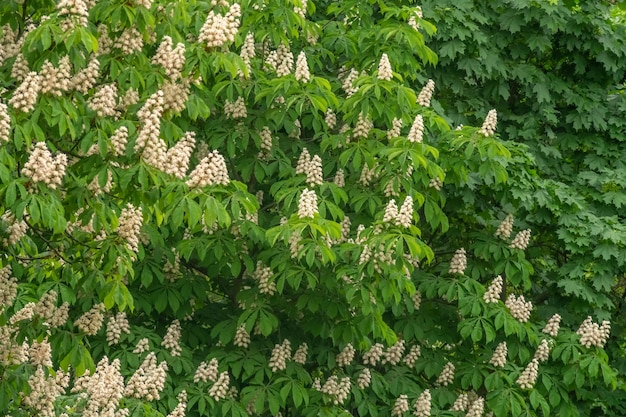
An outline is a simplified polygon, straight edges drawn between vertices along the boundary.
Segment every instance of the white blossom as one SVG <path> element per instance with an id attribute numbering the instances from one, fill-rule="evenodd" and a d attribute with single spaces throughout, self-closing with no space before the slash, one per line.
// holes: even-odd
<path id="1" fill-rule="evenodd" d="M 510 294 L 507 299 L 505 303 L 506 307 L 508 307 L 512 316 L 518 320 L 523 323 L 527 322 L 530 317 L 531 311 L 532 313 L 533 306 L 531 301 L 526 302 L 522 294 L 518 298 L 514 294 Z"/>
<path id="2" fill-rule="evenodd" d="M 421 114 L 416 116 L 410 130 L 407 138 L 410 142 L 415 143 L 421 143 L 423 139 L 424 125 L 423 118 Z"/>
<path id="3" fill-rule="evenodd" d="M 497 113 L 495 109 L 493 109 L 488 112 L 488 114 L 479 132 L 486 137 L 494 136 L 496 130 L 497 122 Z"/>
<path id="4" fill-rule="evenodd" d="M 559 314 L 554 314 L 548 321 L 544 328 L 543 328 L 542 332 L 547 334 L 555 338 L 558 334 L 560 325 L 561 317 Z"/>
<path id="5" fill-rule="evenodd" d="M 311 75 L 309 69 L 306 56 L 304 52 L 305 51 L 301 51 L 297 58 L 296 64 L 295 75 L 296 80 L 305 83 L 309 83 Z"/>
<path id="6" fill-rule="evenodd" d="M 379 63 L 378 70 L 378 79 L 390 81 L 393 77 L 391 65 L 387 54 L 383 53 Z"/>
<path id="7" fill-rule="evenodd" d="M 497 345 L 493 355 L 490 360 L 489 363 L 496 367 L 500 367 L 501 368 L 505 366 L 507 360 L 507 356 L 508 350 L 506 342 L 502 342 Z"/>
<path id="8" fill-rule="evenodd" d="M 538 370 L 539 362 L 537 358 L 533 358 L 529 364 L 526 367 L 522 373 L 518 378 L 516 382 L 522 389 L 531 389 L 534 385 L 536 381 L 538 374 Z"/>
<path id="9" fill-rule="evenodd" d="M 314 190 L 305 189 L 302 193 L 299 200 L 298 209 L 298 215 L 301 219 L 304 218 L 313 218 L 318 212 L 317 200 L 317 196 Z"/>
<path id="10" fill-rule="evenodd" d="M 434 91 L 435 85 L 434 81 L 431 79 L 429 79 L 425 86 L 422 89 L 419 94 L 417 99 L 417 103 L 424 107 L 429 107 L 432 96 Z"/>
<path id="11" fill-rule="evenodd" d="M 455 253 L 450 263 L 449 272 L 451 274 L 463 274 L 467 266 L 467 262 L 466 253 L 464 248 L 459 248 Z"/>

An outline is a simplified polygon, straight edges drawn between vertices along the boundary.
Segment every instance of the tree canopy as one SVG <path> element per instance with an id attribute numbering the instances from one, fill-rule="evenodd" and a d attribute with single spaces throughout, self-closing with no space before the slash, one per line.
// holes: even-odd
<path id="1" fill-rule="evenodd" d="M 0 5 L 0 241 L 0 413 L 13 416 L 386 416 L 576 416 L 620 408 L 608 394 L 622 384 L 621 346 L 619 314 L 622 294 L 621 159 L 623 132 L 623 28 L 604 3 L 505 1 L 484 2 L 316 1 L 7 0 Z"/>

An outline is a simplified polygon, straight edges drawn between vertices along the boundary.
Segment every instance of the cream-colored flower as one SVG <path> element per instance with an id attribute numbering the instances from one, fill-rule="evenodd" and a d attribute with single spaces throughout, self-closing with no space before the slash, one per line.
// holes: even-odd
<path id="1" fill-rule="evenodd" d="M 305 189 L 302 193 L 299 200 L 298 209 L 298 216 L 301 218 L 313 218 L 318 212 L 317 200 L 317 196 L 314 190 Z"/>
<path id="2" fill-rule="evenodd" d="M 378 79 L 383 80 L 390 81 L 393 77 L 391 65 L 387 54 L 383 53 L 379 63 L 378 70 Z"/>
<path id="3" fill-rule="evenodd" d="M 301 51 L 297 59 L 296 63 L 295 76 L 296 80 L 307 84 L 310 80 L 311 75 L 309 69 L 306 56 L 304 52 L 305 51 Z"/>
<path id="4" fill-rule="evenodd" d="M 487 137 L 493 136 L 495 134 L 497 123 L 497 110 L 493 109 L 489 111 L 487 116 L 479 132 L 480 133 Z"/>

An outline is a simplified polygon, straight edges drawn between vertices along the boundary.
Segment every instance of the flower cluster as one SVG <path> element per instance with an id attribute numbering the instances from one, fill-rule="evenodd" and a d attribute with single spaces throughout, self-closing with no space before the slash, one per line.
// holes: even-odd
<path id="1" fill-rule="evenodd" d="M 589 315 L 583 322 L 576 332 L 580 337 L 580 343 L 584 346 L 588 348 L 592 346 L 596 346 L 602 348 L 608 339 L 610 332 L 610 321 L 605 320 L 599 325 L 593 322 L 591 317 Z"/>
<path id="2" fill-rule="evenodd" d="M 105 307 L 103 303 L 100 303 L 95 305 L 88 311 L 79 317 L 73 324 L 86 334 L 92 336 L 97 334 L 101 327 L 104 319 L 104 315 Z"/>
<path id="3" fill-rule="evenodd" d="M 333 179 L 333 183 L 337 186 L 341 188 L 345 187 L 345 175 L 343 169 L 338 169 Z"/>
<path id="4" fill-rule="evenodd" d="M 363 356 L 363 363 L 366 365 L 376 366 L 381 358 L 383 354 L 383 345 L 380 343 L 375 343 Z"/>
<path id="5" fill-rule="evenodd" d="M 96 175 L 89 184 L 87 188 L 94 193 L 95 196 L 98 196 L 104 193 L 109 193 L 113 186 L 113 175 L 110 170 L 106 170 L 106 174 L 107 176 L 105 184 L 101 187 L 100 182 L 99 175 Z"/>
<path id="6" fill-rule="evenodd" d="M 420 6 L 416 6 L 414 13 L 413 13 L 409 19 L 408 23 L 410 27 L 412 27 L 415 31 L 419 30 L 419 23 L 417 19 L 421 19 L 423 16 L 422 10 Z"/>
<path id="7" fill-rule="evenodd" d="M 295 352 L 293 356 L 293 361 L 299 364 L 305 365 L 306 361 L 308 352 L 308 346 L 306 342 L 303 342 L 298 348 Z"/>
<path id="8" fill-rule="evenodd" d="M 416 401 L 414 405 L 414 409 L 413 414 L 416 417 L 430 417 L 431 413 L 431 404 L 432 398 L 429 390 L 427 389 L 422 392 Z"/>
<path id="9" fill-rule="evenodd" d="M 473 401 L 469 407 L 467 412 L 466 417 L 481 417 L 483 416 L 484 408 L 484 398 L 480 397 L 478 397 Z"/>
<path id="10" fill-rule="evenodd" d="M 87 102 L 89 108 L 97 113 L 99 117 L 109 116 L 114 117 L 118 116 L 117 103 L 117 97 L 118 95 L 116 83 L 112 83 L 97 87 L 95 94 L 89 98 Z"/>
<path id="11" fill-rule="evenodd" d="M 22 53 L 18 53 L 12 67 L 11 73 L 11 77 L 16 79 L 17 81 L 22 82 L 26 79 L 30 71 L 29 65 L 25 57 Z"/>
<path id="12" fill-rule="evenodd" d="M 219 376 L 216 381 L 209 390 L 209 396 L 213 398 L 215 401 L 219 401 L 223 399 L 227 396 L 229 389 L 230 382 L 230 378 L 227 372 L 221 372 Z"/>
<path id="13" fill-rule="evenodd" d="M 249 32 L 246 36 L 243 44 L 241 49 L 240 56 L 247 68 L 249 73 L 251 70 L 251 66 L 250 66 L 252 58 L 256 57 L 255 46 L 254 33 Z M 241 72 L 240 75 L 244 75 Z"/>
<path id="14" fill-rule="evenodd" d="M 276 68 L 276 75 L 279 77 L 285 76 L 291 74 L 294 63 L 294 59 L 293 54 L 290 50 L 288 46 L 284 44 L 280 44 L 276 52 L 276 58 L 278 64 Z"/>
<path id="15" fill-rule="evenodd" d="M 137 370 L 130 378 L 124 391 L 124 395 L 140 399 L 144 399 L 148 401 L 152 401 L 160 399 L 160 392 L 163 390 L 168 366 L 165 361 L 158 364 L 157 358 L 155 352 L 150 352 Z"/>
<path id="16" fill-rule="evenodd" d="M 55 417 L 55 401 L 56 397 L 64 394 L 69 384 L 69 374 L 59 370 L 54 373 L 45 371 L 42 366 L 38 366 L 34 373 L 28 378 L 28 384 L 30 388 L 30 392 L 23 397 L 22 405 L 31 409 L 34 415 L 45 417 Z"/>
<path id="17" fill-rule="evenodd" d="M 87 27 L 88 23 L 88 8 L 86 2 L 83 0 L 60 0 L 56 7 L 59 16 L 64 18 L 61 24 L 62 31 L 67 31 L 72 30 L 78 27 Z"/>
<path id="18" fill-rule="evenodd" d="M 328 108 L 325 115 L 325 122 L 327 125 L 329 129 L 333 129 L 336 125 L 337 119 L 335 113 L 331 110 L 333 109 Z"/>
<path id="19" fill-rule="evenodd" d="M 496 276 L 492 282 L 487 289 L 483 297 L 484 301 L 487 303 L 497 303 L 500 299 L 503 287 L 503 279 L 501 275 Z"/>
<path id="20" fill-rule="evenodd" d="M 353 85 L 354 81 L 359 77 L 359 72 L 354 69 L 351 69 L 351 70 L 347 75 L 342 82 L 342 87 L 348 97 L 352 96 L 359 89 Z"/>
<path id="21" fill-rule="evenodd" d="M 122 333 L 130 334 L 130 326 L 125 312 L 118 312 L 115 316 L 111 316 L 107 322 L 106 333 L 106 337 L 108 345 L 114 345 L 119 343 Z"/>
<path id="22" fill-rule="evenodd" d="M 357 381 L 357 385 L 360 389 L 364 389 L 368 387 L 370 385 L 371 381 L 371 372 L 369 368 L 364 368 L 362 372 L 359 375 Z"/>
<path id="23" fill-rule="evenodd" d="M 536 381 L 538 375 L 538 371 L 539 361 L 537 358 L 533 358 L 518 378 L 516 382 L 523 389 L 531 389 L 534 385 Z"/>
<path id="24" fill-rule="evenodd" d="M 434 92 L 435 84 L 433 80 L 429 79 L 425 86 L 421 90 L 417 98 L 417 103 L 424 107 L 429 107 L 432 96 Z"/>
<path id="25" fill-rule="evenodd" d="M 302 127 L 301 123 L 299 119 L 296 119 L 293 124 L 293 128 L 289 134 L 289 138 L 294 139 L 300 139 L 301 137 L 302 131 Z"/>
<path id="26" fill-rule="evenodd" d="M 392 127 L 387 132 L 387 139 L 390 140 L 399 136 L 400 136 L 403 123 L 402 119 L 394 118 L 392 122 Z"/>
<path id="27" fill-rule="evenodd" d="M 137 113 L 137 116 L 141 122 L 141 126 L 134 147 L 135 152 L 141 152 L 141 158 L 148 164 L 158 169 L 162 167 L 166 157 L 167 146 L 163 140 L 159 138 L 161 118 L 164 110 L 164 94 L 162 90 L 159 90 L 152 94 Z"/>
<path id="28" fill-rule="evenodd" d="M 149 350 L 149 341 L 147 338 L 143 338 L 138 341 L 133 353 L 138 354 L 140 354 Z"/>
<path id="29" fill-rule="evenodd" d="M 304 52 L 305 51 L 301 51 L 297 58 L 296 64 L 295 75 L 296 80 L 305 83 L 309 83 L 311 75 L 309 69 L 306 56 Z"/>
<path id="30" fill-rule="evenodd" d="M 288 339 L 284 339 L 282 344 L 276 344 L 272 352 L 269 362 L 269 366 L 272 372 L 276 372 L 280 370 L 285 370 L 287 362 L 291 357 L 291 344 Z"/>
<path id="31" fill-rule="evenodd" d="M 174 49 L 172 38 L 168 36 L 164 36 L 162 41 L 157 50 L 156 54 L 152 59 L 152 63 L 163 67 L 167 76 L 172 79 L 177 79 L 181 74 L 185 61 L 185 45 L 179 42 Z"/>
<path id="32" fill-rule="evenodd" d="M 28 302 L 30 303 L 25 304 L 21 309 L 14 313 L 11 317 L 9 321 L 10 324 L 14 324 L 21 321 L 26 320 L 31 320 L 35 314 L 35 310 L 36 304 L 32 302 Z"/>
<path id="33" fill-rule="evenodd" d="M 301 6 L 294 5 L 294 12 L 304 19 L 306 18 L 307 6 L 307 0 L 300 0 L 301 4 Z"/>
<path id="34" fill-rule="evenodd" d="M 87 399 L 82 415 L 88 417 L 97 417 L 103 415 L 113 415 L 123 397 L 125 387 L 124 384 L 124 378 L 120 371 L 120 360 L 116 359 L 109 363 L 109 358 L 106 356 L 99 361 L 93 374 L 88 371 L 76 380 L 71 391 L 73 393 L 82 393 Z"/>
<path id="35" fill-rule="evenodd" d="M 393 77 L 391 65 L 387 54 L 383 53 L 379 63 L 378 70 L 378 79 L 383 80 L 390 81 Z"/>
<path id="36" fill-rule="evenodd" d="M 512 214 L 508 214 L 505 218 L 499 225 L 495 233 L 495 237 L 501 238 L 503 240 L 507 240 L 510 236 L 512 232 L 513 227 L 514 217 Z"/>
<path id="37" fill-rule="evenodd" d="M 247 111 L 245 103 L 244 98 L 240 96 L 233 102 L 226 100 L 224 106 L 224 113 L 228 119 L 236 119 L 243 118 L 247 117 Z"/>
<path id="38" fill-rule="evenodd" d="M 167 151 L 165 162 L 163 165 L 163 171 L 180 179 L 184 178 L 189 167 L 190 159 L 195 147 L 195 132 L 185 132 L 183 138 Z"/>
<path id="39" fill-rule="evenodd" d="M 212 381 L 210 382 L 214 382 L 217 380 L 219 373 L 219 364 L 217 359 L 213 358 L 208 364 L 205 361 L 201 362 L 196 371 L 193 379 L 194 383 Z"/>
<path id="40" fill-rule="evenodd" d="M 30 361 L 33 365 L 38 366 L 52 367 L 51 352 L 51 347 L 46 336 L 41 342 L 34 340 L 28 349 L 28 354 Z"/>
<path id="41" fill-rule="evenodd" d="M 233 42 L 239 27 L 241 15 L 241 9 L 239 4 L 235 3 L 230 8 L 226 15 L 223 16 L 210 11 L 206 20 L 200 31 L 198 38 L 198 42 L 204 42 L 207 47 L 220 47 L 228 42 Z"/>
<path id="42" fill-rule="evenodd" d="M 141 227 L 143 223 L 143 212 L 141 207 L 135 207 L 129 202 L 126 207 L 122 209 L 119 219 L 118 234 L 121 238 L 125 240 L 129 249 L 136 253 L 138 252 L 139 236 L 141 232 Z"/>
<path id="43" fill-rule="evenodd" d="M 172 411 L 172 412 L 167 415 L 167 417 L 185 417 L 186 413 L 185 413 L 187 406 L 187 394 L 185 390 L 183 390 L 177 395 L 177 399 L 179 402 L 176 406 Z"/>
<path id="44" fill-rule="evenodd" d="M 404 364 L 411 368 L 414 366 L 417 360 L 421 354 L 421 349 L 419 345 L 413 345 L 410 350 L 404 358 L 403 360 Z"/>
<path id="45" fill-rule="evenodd" d="M 405 228 L 410 227 L 413 217 L 413 200 L 411 196 L 407 196 L 399 210 L 394 199 L 390 200 L 386 208 L 383 218 L 383 222 L 387 223 L 391 223 Z"/>
<path id="46" fill-rule="evenodd" d="M 372 261 L 373 268 L 376 273 L 381 274 L 383 273 L 383 265 L 391 265 L 393 262 L 393 257 L 391 249 L 385 249 L 385 247 L 382 243 L 377 247 L 372 247 L 366 244 L 363 247 L 359 260 L 359 264 L 363 264 L 367 262 Z M 375 299 L 373 302 L 375 305 Z"/>
<path id="47" fill-rule="evenodd" d="M 114 42 L 113 46 L 121 50 L 124 55 L 130 55 L 136 52 L 140 52 L 142 49 L 144 44 L 142 35 L 136 28 L 132 27 L 124 30 L 118 39 Z"/>
<path id="48" fill-rule="evenodd" d="M 526 249 L 529 243 L 531 234 L 531 230 L 530 229 L 526 229 L 524 230 L 519 232 L 512 241 L 509 246 L 511 248 L 517 249 L 524 250 Z"/>
<path id="49" fill-rule="evenodd" d="M 209 155 L 202 159 L 189 176 L 187 184 L 190 188 L 203 187 L 216 184 L 223 185 L 227 185 L 230 181 L 224 157 L 216 150 L 213 150 Z"/>
<path id="50" fill-rule="evenodd" d="M 243 324 L 238 327 L 234 337 L 234 345 L 239 347 L 246 348 L 249 346 L 251 340 L 249 334 L 246 330 L 245 325 L 244 326 Z"/>
<path id="51" fill-rule="evenodd" d="M 388 363 L 392 365 L 396 365 L 401 362 L 405 349 L 405 342 L 403 339 L 399 339 L 395 344 L 386 349 L 383 354 L 383 358 L 381 363 L 384 364 Z"/>
<path id="52" fill-rule="evenodd" d="M 542 340 L 535 353 L 534 358 L 535 358 L 540 362 L 544 362 L 548 360 L 551 346 L 549 342 L 545 339 L 542 339 Z"/>
<path id="53" fill-rule="evenodd" d="M 263 294 L 273 295 L 276 291 L 276 283 L 272 280 L 273 274 L 271 268 L 264 265 L 263 261 L 257 261 L 256 268 L 253 274 L 253 278 L 258 282 L 259 290 L 260 293 Z"/>
<path id="54" fill-rule="evenodd" d="M 14 93 L 9 102 L 12 107 L 23 112 L 29 112 L 33 110 L 37 101 L 41 86 L 40 85 L 40 76 L 35 72 L 30 71 L 24 79 L 14 92 Z"/>
<path id="55" fill-rule="evenodd" d="M 98 55 L 102 55 L 109 54 L 114 45 L 113 40 L 109 37 L 108 30 L 107 26 L 104 24 L 100 24 L 97 28 L 98 36 L 99 34 L 98 41 L 98 49 L 95 54 Z"/>
<path id="56" fill-rule="evenodd" d="M 470 404 L 470 398 L 468 394 L 463 392 L 459 394 L 459 395 L 453 404 L 451 408 L 451 411 L 465 411 L 469 408 Z"/>
<path id="57" fill-rule="evenodd" d="M 423 139 L 424 125 L 423 119 L 422 115 L 417 115 L 415 118 L 408 135 L 408 140 L 413 143 L 421 143 Z"/>
<path id="58" fill-rule="evenodd" d="M 542 331 L 542 332 L 547 334 L 555 338 L 558 334 L 560 326 L 561 316 L 558 314 L 554 314 L 548 321 Z"/>
<path id="59" fill-rule="evenodd" d="M 531 311 L 532 313 L 533 306 L 531 301 L 526 302 L 522 294 L 518 298 L 514 294 L 510 294 L 507 299 L 505 303 L 506 307 L 508 307 L 512 316 L 518 320 L 523 323 L 527 322 L 530 317 Z"/>
<path id="60" fill-rule="evenodd" d="M 404 394 L 403 394 L 398 398 L 397 398 L 394 404 L 394 406 L 391 412 L 391 415 L 397 417 L 401 417 L 404 413 L 409 411 L 409 405 L 408 396 Z"/>
<path id="61" fill-rule="evenodd" d="M 482 126 L 479 132 L 486 137 L 494 136 L 496 130 L 497 122 L 497 113 L 495 109 L 491 109 L 488 113 Z"/>
<path id="62" fill-rule="evenodd" d="M 306 147 L 305 146 L 298 160 L 296 167 L 296 174 L 305 174 L 307 178 L 306 180 L 307 184 L 312 187 L 323 184 L 322 159 L 317 155 L 311 157 Z"/>
<path id="63" fill-rule="evenodd" d="M 349 342 L 344 348 L 335 358 L 338 367 L 343 367 L 348 366 L 353 361 L 355 353 L 354 347 Z"/>
<path id="64" fill-rule="evenodd" d="M 309 218 L 313 218 L 318 213 L 317 196 L 314 190 L 304 189 L 300 197 L 298 205 L 298 215 L 300 219 Z"/>
<path id="65" fill-rule="evenodd" d="M 493 366 L 502 368 L 506 365 L 508 350 L 506 342 L 500 342 L 497 346 L 489 362 Z"/>
<path id="66" fill-rule="evenodd" d="M 446 386 L 450 384 L 454 381 L 455 367 L 450 361 L 444 367 L 441 373 L 435 383 L 440 386 Z"/>
<path id="67" fill-rule="evenodd" d="M 170 110 L 176 113 L 178 113 L 185 109 L 190 90 L 190 80 L 187 78 L 182 78 L 178 81 L 170 80 L 165 81 L 162 87 L 164 100 L 163 107 L 164 111 Z"/>
<path id="68" fill-rule="evenodd" d="M 172 323 L 168 328 L 161 344 L 165 348 L 170 350 L 170 354 L 173 356 L 180 356 L 182 350 L 180 344 L 181 330 L 181 326 L 179 320 L 175 319 Z"/>
<path id="69" fill-rule="evenodd" d="M 22 170 L 22 174 L 29 178 L 35 182 L 43 182 L 50 188 L 55 189 L 61 185 L 68 162 L 66 154 L 60 153 L 54 158 L 44 142 L 37 142 L 30 152 L 29 158 Z"/>
<path id="70" fill-rule="evenodd" d="M 49 93 L 56 96 L 61 96 L 62 92 L 69 90 L 71 85 L 71 67 L 69 55 L 65 55 L 59 62 L 59 66 L 55 68 L 52 63 L 47 60 L 45 60 L 39 73 L 41 85 L 40 86 L 40 92 L 43 94 Z"/>
<path id="71" fill-rule="evenodd" d="M 43 322 L 50 328 L 58 327 L 64 324 L 67 320 L 69 312 L 69 305 L 66 301 L 60 308 L 56 306 L 57 295 L 56 291 L 51 290 L 41 296 L 41 297 L 34 307 L 34 314 L 42 318 Z"/>
<path id="72" fill-rule="evenodd" d="M 412 299 L 413 306 L 416 311 L 420 308 L 422 300 L 422 295 L 420 291 L 417 291 L 413 294 Z"/>
<path id="73" fill-rule="evenodd" d="M 288 242 L 291 256 L 291 257 L 295 259 L 299 257 L 298 256 L 300 252 L 303 248 L 301 241 L 302 240 L 301 235 L 295 232 L 290 235 Z"/>
<path id="74" fill-rule="evenodd" d="M 28 226 L 25 219 L 18 221 L 15 217 L 10 211 L 6 211 L 0 218 L 1 221 L 5 224 L 6 228 L 6 232 L 8 236 L 3 238 L 2 241 L 3 246 L 6 247 L 14 245 L 19 242 L 22 237 L 26 235 L 27 230 Z"/>
<path id="75" fill-rule="evenodd" d="M 0 269 L 0 312 L 4 309 L 12 305 L 17 295 L 17 290 L 18 286 L 16 278 L 12 276 L 12 270 L 10 264 L 1 268 Z"/>
<path id="76" fill-rule="evenodd" d="M 320 389 L 321 392 L 332 397 L 333 401 L 333 404 L 338 405 L 343 403 L 347 398 L 350 392 L 351 384 L 349 377 L 343 377 L 340 381 L 336 375 L 331 375 L 328 379 L 324 385 Z"/>
<path id="77" fill-rule="evenodd" d="M 91 57 L 87 66 L 87 67 L 81 70 L 73 76 L 70 82 L 73 89 L 84 94 L 88 93 L 89 89 L 93 88 L 97 81 L 100 75 L 100 64 L 99 60 L 95 57 Z"/>
<path id="78" fill-rule="evenodd" d="M 260 146 L 260 150 L 258 156 L 259 160 L 266 160 L 270 155 L 272 148 L 273 144 L 273 140 L 271 132 L 268 126 L 264 126 L 262 130 L 258 133 L 261 139 Z"/>
<path id="79" fill-rule="evenodd" d="M 466 252 L 464 248 L 461 248 L 456 251 L 451 260 L 449 270 L 449 274 L 459 274 L 463 275 L 466 268 L 467 264 Z"/>
<path id="80" fill-rule="evenodd" d="M 373 124 L 368 116 L 364 116 L 363 113 L 359 113 L 358 119 L 354 129 L 353 130 L 353 134 L 355 138 L 367 138 L 371 129 L 373 128 Z"/>
<path id="81" fill-rule="evenodd" d="M 118 108 L 123 109 L 127 109 L 128 107 L 138 103 L 140 98 L 137 90 L 131 87 L 126 90 L 126 91 L 120 99 L 118 104 Z"/>

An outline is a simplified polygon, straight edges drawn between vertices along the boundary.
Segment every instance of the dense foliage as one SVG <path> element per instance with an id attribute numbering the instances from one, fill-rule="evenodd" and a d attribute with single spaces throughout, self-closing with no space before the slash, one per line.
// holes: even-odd
<path id="1" fill-rule="evenodd" d="M 624 93 L 626 45 L 626 26 L 623 19 L 624 2 L 618 7 L 611 2 L 543 1 L 469 1 L 427 1 L 423 3 L 424 15 L 439 28 L 430 43 L 439 56 L 439 65 L 430 75 L 438 83 L 437 98 L 454 123 L 472 123 L 483 118 L 486 106 L 495 107 L 501 116 L 499 126 L 504 137 L 529 146 L 541 178 L 530 193 L 523 189 L 512 191 L 519 214 L 535 232 L 532 254 L 536 271 L 534 300 L 561 306 L 565 321 L 576 322 L 593 310 L 598 316 L 612 321 L 614 338 L 609 347 L 614 365 L 626 376 L 626 363 L 623 359 L 624 315 L 624 251 L 626 243 L 623 208 L 626 203 L 624 153 L 626 97 Z M 623 414 L 624 395 L 602 396 L 612 410 L 602 409 L 601 414 Z M 585 393 L 590 398 L 597 397 L 598 392 Z"/>
<path id="2" fill-rule="evenodd" d="M 559 299 L 548 295 L 547 273 L 555 267 L 528 225 L 542 225 L 534 196 L 547 180 L 545 164 L 532 156 L 535 149 L 497 134 L 498 107 L 485 102 L 471 111 L 482 115 L 463 126 L 449 124 L 459 110 L 447 94 L 430 104 L 435 86 L 425 73 L 438 59 L 424 40 L 437 32 L 417 5 L 404 2 L 200 1 L 104 0 L 6 1 L 0 5 L 0 187 L 2 255 L 0 262 L 0 413 L 14 416 L 82 416 L 409 415 L 585 415 L 595 400 L 589 393 L 613 389 L 619 381 L 604 349 L 611 325 L 587 306 L 569 312 L 557 308 Z M 433 17 L 439 32 L 458 33 Z"/>

